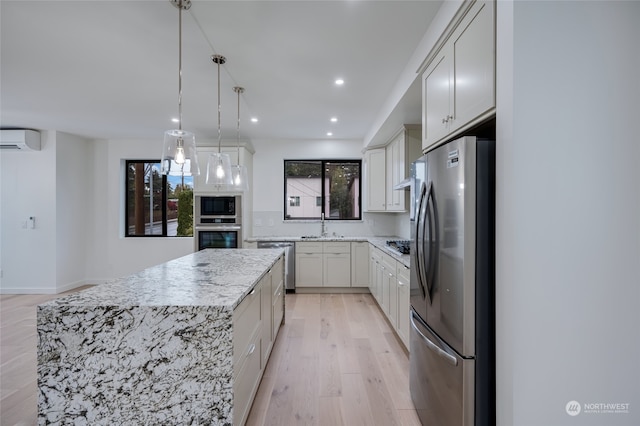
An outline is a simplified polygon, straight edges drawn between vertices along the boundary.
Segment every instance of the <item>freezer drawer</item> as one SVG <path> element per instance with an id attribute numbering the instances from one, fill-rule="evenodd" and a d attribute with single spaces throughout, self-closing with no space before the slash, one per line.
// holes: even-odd
<path id="1" fill-rule="evenodd" d="M 410 389 L 414 406 L 423 425 L 454 426 L 474 426 L 474 359 L 462 359 L 457 353 L 428 329 L 413 310 L 411 316 L 410 345 Z"/>

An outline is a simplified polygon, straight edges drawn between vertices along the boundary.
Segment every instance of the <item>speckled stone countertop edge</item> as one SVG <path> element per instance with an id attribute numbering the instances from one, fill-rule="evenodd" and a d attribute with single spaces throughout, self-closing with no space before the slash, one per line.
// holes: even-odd
<path id="1" fill-rule="evenodd" d="M 162 308 L 168 306 L 189 306 L 214 308 L 220 310 L 234 310 L 284 253 L 284 249 L 206 249 L 146 269 L 137 273 L 43 303 L 38 307 L 57 306 L 104 306 Z"/>

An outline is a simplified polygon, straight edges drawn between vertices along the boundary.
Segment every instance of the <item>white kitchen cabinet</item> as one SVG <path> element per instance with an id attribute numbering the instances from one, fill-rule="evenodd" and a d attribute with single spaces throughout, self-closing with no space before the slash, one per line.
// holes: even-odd
<path id="1" fill-rule="evenodd" d="M 261 319 L 263 324 L 262 331 L 261 351 L 262 361 L 262 366 L 265 366 L 271 351 L 273 342 L 272 335 L 272 274 L 273 268 L 271 268 L 261 280 Z"/>
<path id="2" fill-rule="evenodd" d="M 323 286 L 328 287 L 351 287 L 351 258 L 349 253 L 323 253 Z"/>
<path id="3" fill-rule="evenodd" d="M 296 242 L 296 287 L 351 287 L 351 243 L 347 241 L 327 241 L 325 242 L 315 241 Z"/>
<path id="4" fill-rule="evenodd" d="M 365 152 L 365 163 L 366 209 L 368 211 L 386 211 L 386 150 L 383 148 L 369 150 Z"/>
<path id="5" fill-rule="evenodd" d="M 233 408 L 234 424 L 243 425 L 246 420 L 265 368 L 275 339 L 283 319 L 284 309 L 283 274 L 284 258 L 280 257 L 274 265 L 260 280 L 252 290 L 233 311 Z M 281 289 L 274 292 L 274 285 Z"/>
<path id="6" fill-rule="evenodd" d="M 271 274 L 271 295 L 272 293 L 271 302 L 271 337 L 269 354 L 275 341 L 279 329 L 284 317 L 284 298 L 285 294 L 284 273 L 284 258 L 282 261 L 277 263 L 272 269 Z"/>
<path id="7" fill-rule="evenodd" d="M 375 246 L 371 245 L 369 258 L 370 278 L 370 290 L 372 294 L 394 330 L 407 349 L 409 351 L 409 313 L 410 309 L 409 288 L 410 270 L 404 264 Z"/>
<path id="8" fill-rule="evenodd" d="M 323 286 L 328 287 L 351 287 L 351 242 L 339 241 L 337 242 L 323 242 Z"/>
<path id="9" fill-rule="evenodd" d="M 380 278 L 379 274 L 381 258 L 381 250 L 371 244 L 370 251 L 369 276 L 369 290 L 376 300 L 378 300 L 378 282 Z"/>
<path id="10" fill-rule="evenodd" d="M 410 313 L 410 295 L 409 291 L 410 283 L 410 272 L 409 268 L 400 262 L 397 262 L 397 271 L 396 275 L 397 279 L 397 301 L 398 305 L 397 314 L 398 318 L 397 323 L 397 333 L 404 345 L 409 351 Z"/>
<path id="11" fill-rule="evenodd" d="M 387 146 L 385 150 L 386 160 L 386 188 L 385 192 L 386 208 L 387 211 L 405 211 L 405 199 L 406 191 L 393 190 L 393 187 L 402 181 L 407 175 L 405 168 L 405 149 L 404 132 L 400 132 Z"/>
<path id="12" fill-rule="evenodd" d="M 382 267 L 383 265 L 382 274 L 382 288 L 381 307 L 387 316 L 393 327 L 395 328 L 397 323 L 397 293 L 396 270 L 396 261 L 390 256 L 384 253 L 382 255 Z"/>
<path id="13" fill-rule="evenodd" d="M 322 242 L 314 242 L 306 241 L 304 242 L 296 242 L 295 247 L 295 254 L 296 262 L 295 267 L 296 287 L 323 287 L 323 261 Z"/>
<path id="14" fill-rule="evenodd" d="M 493 1 L 477 1 L 468 8 L 452 31 L 439 51 L 432 59 L 422 75 L 423 83 L 423 94 L 422 149 L 427 150 L 445 139 L 455 135 L 487 118 L 495 112 L 495 6 Z"/>
<path id="15" fill-rule="evenodd" d="M 260 381 L 262 368 L 261 356 L 262 330 L 261 305 L 263 286 L 261 280 L 233 312 L 233 370 L 234 374 L 233 389 L 234 394 L 233 409 L 233 414 L 238 424 L 243 424 L 248 414 L 254 396 L 257 390 Z"/>
<path id="16" fill-rule="evenodd" d="M 390 141 L 384 148 L 376 148 L 365 152 L 366 170 L 365 183 L 367 198 L 367 211 L 403 212 L 407 210 L 408 191 L 394 189 L 394 187 L 408 177 L 410 164 L 421 155 L 421 131 L 420 126 L 405 125 Z"/>
<path id="17" fill-rule="evenodd" d="M 351 242 L 351 287 L 361 287 L 365 288 L 369 286 L 369 242 L 359 241 L 361 242 Z"/>

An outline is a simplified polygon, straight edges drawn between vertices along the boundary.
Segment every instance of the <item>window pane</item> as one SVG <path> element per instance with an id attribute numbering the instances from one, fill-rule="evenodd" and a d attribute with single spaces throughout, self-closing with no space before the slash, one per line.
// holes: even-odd
<path id="1" fill-rule="evenodd" d="M 344 160 L 285 160 L 285 219 L 320 219 L 323 212 L 326 220 L 352 220 L 361 218 L 360 195 L 360 179 L 361 163 L 358 159 L 354 161 Z"/>
<path id="2" fill-rule="evenodd" d="M 324 182 L 325 188 L 325 217 L 332 219 L 359 219 L 360 177 L 360 166 L 359 162 L 325 162 L 325 177 Z"/>
<path id="3" fill-rule="evenodd" d="M 177 176 L 167 175 L 167 210 L 166 214 L 167 220 L 167 236 L 193 236 L 193 176 Z"/>
<path id="4" fill-rule="evenodd" d="M 321 196 L 322 186 L 321 182 L 322 176 L 322 161 L 285 161 L 285 200 L 289 200 L 285 204 L 285 219 L 302 219 L 319 218 L 321 211 L 321 205 L 316 205 L 316 198 Z"/>
<path id="5" fill-rule="evenodd" d="M 163 203 L 162 199 L 163 191 L 163 179 L 160 173 L 160 163 L 140 162 L 127 162 L 127 235 L 132 236 L 157 235 L 162 235 L 162 221 Z"/>

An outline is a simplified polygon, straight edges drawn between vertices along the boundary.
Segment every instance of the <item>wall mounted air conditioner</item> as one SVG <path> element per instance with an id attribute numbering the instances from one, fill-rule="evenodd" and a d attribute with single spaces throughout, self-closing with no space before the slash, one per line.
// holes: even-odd
<path id="1" fill-rule="evenodd" d="M 41 150 L 41 140 L 39 131 L 31 130 L 17 129 L 15 130 L 0 130 L 0 150 Z"/>

